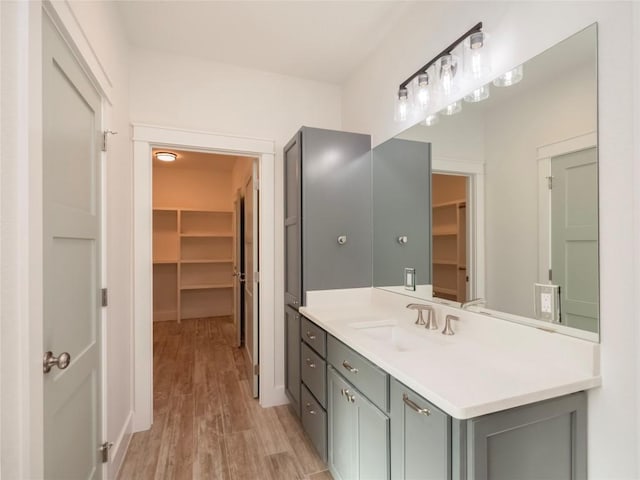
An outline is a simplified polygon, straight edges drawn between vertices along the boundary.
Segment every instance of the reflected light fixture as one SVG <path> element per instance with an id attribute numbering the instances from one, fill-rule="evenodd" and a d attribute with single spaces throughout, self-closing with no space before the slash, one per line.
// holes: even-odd
<path id="1" fill-rule="evenodd" d="M 399 85 L 396 97 L 394 117 L 396 121 L 407 121 L 409 105 L 409 94 L 408 87 L 411 82 L 417 79 L 417 88 L 412 89 L 411 96 L 416 96 L 410 100 L 415 108 L 424 111 L 428 106 L 432 92 L 428 90 L 433 87 L 432 81 L 434 76 L 438 82 L 438 89 L 444 94 L 445 98 L 455 93 L 460 74 L 459 57 L 453 54 L 454 49 L 464 43 L 469 45 L 468 49 L 475 50 L 471 58 L 477 57 L 477 70 L 482 71 L 488 63 L 485 57 L 485 45 L 486 37 L 482 31 L 483 23 L 479 22 Z M 428 72 L 432 66 L 436 69 L 435 74 L 432 78 Z"/>
<path id="2" fill-rule="evenodd" d="M 490 85 L 486 84 L 474 90 L 470 93 L 464 97 L 464 101 L 471 103 L 476 103 L 482 101 L 490 97 L 490 91 L 489 86 Z"/>
<path id="3" fill-rule="evenodd" d="M 428 115 L 425 119 L 424 124 L 427 126 L 432 126 L 438 123 L 439 123 L 439 115 L 436 113 L 435 113 Z"/>
<path id="4" fill-rule="evenodd" d="M 457 101 L 448 105 L 440 112 L 444 115 L 450 116 L 459 113 L 462 109 L 462 101 Z"/>
<path id="5" fill-rule="evenodd" d="M 165 162 L 172 162 L 176 160 L 178 156 L 174 153 L 168 152 L 157 152 L 155 155 L 156 159 Z"/>
<path id="6" fill-rule="evenodd" d="M 514 85 L 520 82 L 523 78 L 523 65 L 520 65 L 500 76 L 493 80 L 493 84 L 498 87 L 506 87 Z"/>

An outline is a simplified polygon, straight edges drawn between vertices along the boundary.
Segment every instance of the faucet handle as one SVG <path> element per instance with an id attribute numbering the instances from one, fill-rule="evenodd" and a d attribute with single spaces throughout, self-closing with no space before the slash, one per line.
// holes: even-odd
<path id="1" fill-rule="evenodd" d="M 418 310 L 418 317 L 414 323 L 418 325 L 425 325 L 425 323 L 423 315 L 423 311 L 426 310 L 428 311 L 428 320 L 431 316 L 432 307 L 428 305 L 412 303 L 405 307 L 412 310 Z"/>
<path id="2" fill-rule="evenodd" d="M 445 320 L 445 326 L 442 332 L 443 335 L 453 335 L 456 333 L 452 330 L 451 325 L 451 320 L 458 321 L 459 317 L 452 315 L 446 315 Z"/>

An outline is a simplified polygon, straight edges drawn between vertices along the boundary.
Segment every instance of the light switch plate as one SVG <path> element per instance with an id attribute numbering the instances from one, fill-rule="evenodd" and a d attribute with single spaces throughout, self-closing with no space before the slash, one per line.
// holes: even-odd
<path id="1" fill-rule="evenodd" d="M 560 302 L 559 285 L 541 284 L 536 283 L 534 286 L 534 305 L 536 318 L 542 320 L 556 323 L 560 323 Z"/>
<path id="2" fill-rule="evenodd" d="M 405 268 L 404 271 L 404 286 L 405 290 L 415 291 L 416 290 L 415 281 L 415 268 Z"/>

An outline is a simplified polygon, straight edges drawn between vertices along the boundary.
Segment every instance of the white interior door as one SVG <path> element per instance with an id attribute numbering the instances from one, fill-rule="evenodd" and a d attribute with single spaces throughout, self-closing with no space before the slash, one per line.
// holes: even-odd
<path id="1" fill-rule="evenodd" d="M 44 279 L 44 352 L 50 352 L 59 360 L 44 376 L 44 471 L 46 479 L 100 479 L 102 475 L 100 445 L 102 441 L 101 420 L 100 276 L 100 145 L 101 99 L 50 20 L 43 15 L 43 174 L 44 248 L 43 257 Z M 69 354 L 70 362 L 67 367 L 63 351 Z"/>
<path id="2" fill-rule="evenodd" d="M 259 394 L 259 306 L 258 302 L 259 294 L 259 276 L 257 269 L 259 264 L 258 253 L 259 238 L 258 225 L 258 197 L 253 181 L 258 178 L 257 162 L 254 161 L 253 174 L 246 184 L 244 190 L 244 240 L 245 274 L 244 291 L 246 338 L 245 336 L 246 347 L 249 355 L 252 368 L 252 391 L 254 398 L 258 398 Z"/>
<path id="3" fill-rule="evenodd" d="M 587 149 L 551 158 L 551 172 L 553 183 L 551 198 L 552 211 L 551 234 L 551 247 L 552 283 L 560 285 L 561 307 L 561 322 L 569 326 L 596 332 L 598 323 L 598 223 L 597 160 L 596 148 Z"/>

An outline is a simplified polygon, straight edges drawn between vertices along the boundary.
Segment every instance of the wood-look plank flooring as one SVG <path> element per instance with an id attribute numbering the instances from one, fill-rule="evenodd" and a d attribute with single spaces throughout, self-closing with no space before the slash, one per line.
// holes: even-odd
<path id="1" fill-rule="evenodd" d="M 331 480 L 331 476 L 302 430 L 299 422 L 287 406 L 263 408 L 251 396 L 248 359 L 245 351 L 233 346 L 234 327 L 230 317 L 217 317 L 173 322 L 155 322 L 154 327 L 154 421 L 151 430 L 134 434 L 118 478 L 122 480 L 224 479 L 239 480 Z"/>

